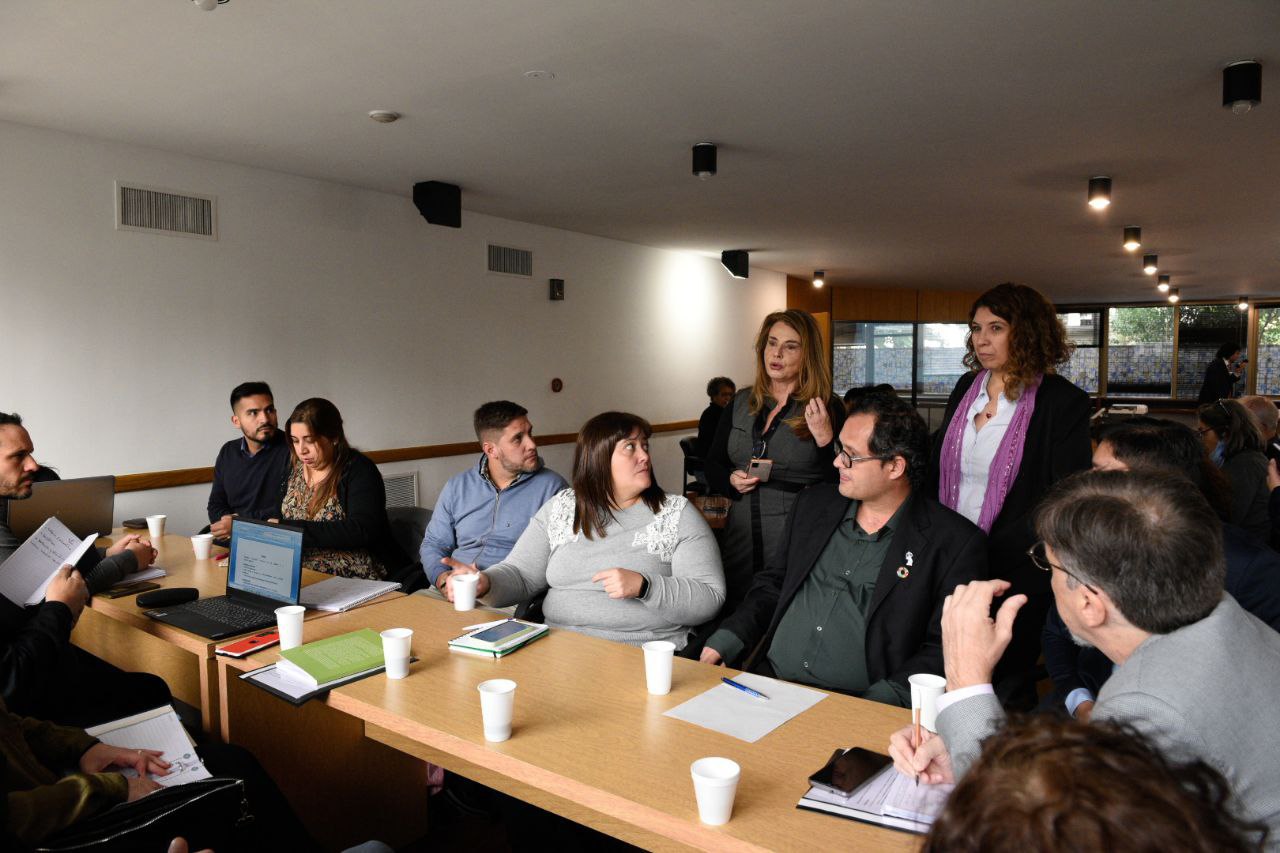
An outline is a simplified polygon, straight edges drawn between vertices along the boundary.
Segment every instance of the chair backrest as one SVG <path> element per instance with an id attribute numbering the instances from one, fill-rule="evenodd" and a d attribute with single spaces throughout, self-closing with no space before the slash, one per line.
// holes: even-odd
<path id="1" fill-rule="evenodd" d="M 419 552 L 432 511 L 422 507 L 412 506 L 410 507 L 388 507 L 386 511 L 393 538 L 406 554 L 415 557 Z M 416 558 L 410 566 L 396 572 L 388 579 L 400 581 L 403 591 L 409 592 L 425 584 L 425 574 Z"/>
<path id="2" fill-rule="evenodd" d="M 690 457 L 696 457 L 695 449 L 696 445 L 696 436 L 687 436 L 679 440 L 679 445 L 686 459 Z"/>

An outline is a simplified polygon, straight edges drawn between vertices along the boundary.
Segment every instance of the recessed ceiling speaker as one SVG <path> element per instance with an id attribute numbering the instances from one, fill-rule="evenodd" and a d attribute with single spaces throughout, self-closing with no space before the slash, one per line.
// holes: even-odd
<path id="1" fill-rule="evenodd" d="M 745 250 L 722 250 L 721 259 L 722 264 L 732 277 L 740 279 L 747 279 L 749 274 L 749 253 Z"/>
<path id="2" fill-rule="evenodd" d="M 1261 64 L 1255 60 L 1229 63 L 1223 70 L 1223 106 L 1238 115 L 1246 113 L 1261 102 Z"/>
<path id="3" fill-rule="evenodd" d="M 715 144 L 707 142 L 703 142 L 694 145 L 692 149 L 692 175 L 704 180 L 715 175 L 717 170 L 717 148 Z"/>
<path id="4" fill-rule="evenodd" d="M 438 181 L 417 182 L 413 187 L 413 202 L 423 217 L 431 224 L 460 229 L 461 223 L 460 190 L 459 186 Z"/>

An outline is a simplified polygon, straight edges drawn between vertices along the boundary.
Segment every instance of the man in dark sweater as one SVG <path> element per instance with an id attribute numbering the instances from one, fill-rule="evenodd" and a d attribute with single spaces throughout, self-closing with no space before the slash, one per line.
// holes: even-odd
<path id="1" fill-rule="evenodd" d="M 218 539 L 229 539 L 232 519 L 237 516 L 259 520 L 278 517 L 281 486 L 288 472 L 290 457 L 289 443 L 278 429 L 278 418 L 271 389 L 265 382 L 246 382 L 237 386 L 230 394 L 231 422 L 243 435 L 228 442 L 221 448 L 214 466 L 214 478 L 208 504 L 210 531 Z"/>

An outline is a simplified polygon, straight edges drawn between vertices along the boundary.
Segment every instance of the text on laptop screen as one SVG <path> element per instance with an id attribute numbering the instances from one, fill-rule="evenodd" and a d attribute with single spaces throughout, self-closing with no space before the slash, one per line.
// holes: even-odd
<path id="1" fill-rule="evenodd" d="M 302 534 L 297 531 L 237 522 L 233 527 L 228 573 L 228 586 L 237 590 L 286 602 L 296 602 L 299 593 Z"/>

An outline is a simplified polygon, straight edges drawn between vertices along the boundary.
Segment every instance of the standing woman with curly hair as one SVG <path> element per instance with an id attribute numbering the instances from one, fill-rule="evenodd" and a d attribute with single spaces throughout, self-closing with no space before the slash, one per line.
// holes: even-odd
<path id="1" fill-rule="evenodd" d="M 1039 636 L 1052 601 L 1048 574 L 1037 568 L 1026 552 L 1035 543 L 1031 515 L 1052 484 L 1091 465 L 1089 426 L 1090 403 L 1087 394 L 1054 371 L 1070 358 L 1073 348 L 1052 303 L 1031 287 L 1006 282 L 984 293 L 971 307 L 965 364 L 971 371 L 960 378 L 947 403 L 944 429 L 933 447 L 930 488 L 943 504 L 959 512 L 987 532 L 991 576 L 1012 582 L 1008 595 L 1027 594 L 1028 601 L 1015 623 L 1013 638 L 995 675 L 999 679 L 1028 672 L 1040 655 Z"/>

